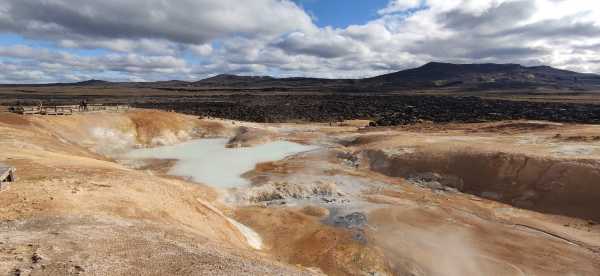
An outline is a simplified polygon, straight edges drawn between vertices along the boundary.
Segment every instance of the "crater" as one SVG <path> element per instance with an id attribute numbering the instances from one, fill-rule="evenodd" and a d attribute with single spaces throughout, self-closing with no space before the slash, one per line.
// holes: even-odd
<path id="1" fill-rule="evenodd" d="M 318 147 L 298 144 L 286 141 L 275 141 L 252 147 L 231 148 L 227 146 L 229 139 L 198 139 L 175 145 L 153 148 L 137 149 L 130 152 L 125 157 L 136 159 L 173 159 L 178 160 L 168 173 L 177 176 L 188 177 L 193 181 L 220 188 L 229 188 L 246 186 L 250 185 L 250 181 L 242 177 L 243 173 L 253 170 L 257 164 L 280 160 L 292 155 L 316 149 Z"/>

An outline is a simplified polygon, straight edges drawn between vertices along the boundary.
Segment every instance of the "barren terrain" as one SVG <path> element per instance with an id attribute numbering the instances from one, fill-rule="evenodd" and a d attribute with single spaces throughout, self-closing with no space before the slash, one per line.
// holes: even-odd
<path id="1" fill-rule="evenodd" d="M 75 83 L 35 84 L 0 84 L 0 105 L 72 105 L 85 100 L 90 103 L 115 104 L 128 104 L 140 108 L 149 108 L 201 116 L 265 123 L 306 122 L 318 122 L 323 123 L 357 119 L 368 120 L 379 126 L 403 125 L 426 121 L 446 123 L 464 123 L 515 120 L 543 120 L 559 122 L 594 124 L 600 123 L 600 75 L 585 74 L 544 66 L 523 66 L 516 64 L 456 64 L 432 62 L 419 67 L 363 79 L 334 79 L 295 77 L 289 78 L 279 78 L 267 76 L 240 76 L 223 74 L 196 81 L 114 82 L 91 80 Z"/>
<path id="2" fill-rule="evenodd" d="M 600 275 L 600 186 L 600 126 L 519 120 L 470 124 L 456 123 L 436 124 L 424 122 L 399 127 L 365 128 L 369 121 L 347 121 L 340 123 L 257 123 L 212 119 L 161 111 L 135 110 L 124 113 L 91 113 L 60 117 L 0 114 L 0 162 L 16 167 L 19 180 L 0 193 L 0 274 L 17 275 L 165 275 L 261 275 L 324 274 L 335 275 Z M 230 139 L 229 147 L 250 147 L 281 140 L 319 147 L 278 161 L 259 164 L 243 176 L 251 185 L 228 189 L 216 188 L 219 183 L 195 183 L 168 173 L 177 160 L 133 160 L 122 157 L 130 149 L 178 144 L 193 139 L 208 139 L 217 137 Z"/>

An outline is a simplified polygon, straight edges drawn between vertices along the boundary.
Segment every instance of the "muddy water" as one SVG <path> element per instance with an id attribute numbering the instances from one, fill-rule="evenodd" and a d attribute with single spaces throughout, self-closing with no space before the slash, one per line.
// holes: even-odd
<path id="1" fill-rule="evenodd" d="M 152 158 L 157 159 L 174 159 L 178 160 L 175 166 L 168 173 L 177 176 L 189 177 L 194 181 L 220 188 L 229 188 L 250 185 L 249 181 L 240 176 L 246 172 L 253 170 L 258 163 L 268 162 L 280 160 L 295 154 L 316 149 L 316 146 L 308 146 L 285 141 L 272 142 L 249 148 L 225 148 L 229 139 L 201 139 L 171 146 L 134 150 L 127 154 L 127 158 L 142 159 Z"/>

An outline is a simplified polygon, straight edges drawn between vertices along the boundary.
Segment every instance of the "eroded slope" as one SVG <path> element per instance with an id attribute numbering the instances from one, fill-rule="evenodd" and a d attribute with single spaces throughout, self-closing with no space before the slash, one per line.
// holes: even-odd
<path id="1" fill-rule="evenodd" d="M 133 170 L 114 162 L 105 153 L 123 150 L 133 144 L 146 145 L 173 143 L 196 136 L 222 135 L 227 128 L 215 123 L 198 121 L 193 118 L 170 113 L 143 111 L 129 113 L 76 115 L 68 117 L 19 117 L 8 114 L 0 114 L 0 161 L 18 168 L 19 181 L 0 193 L 0 274 L 64 275 L 81 273 L 97 275 L 166 274 L 306 274 L 308 270 L 291 267 L 272 261 L 268 257 L 257 255 L 250 247 L 240 232 L 213 202 L 217 196 L 213 190 L 205 186 L 191 184 L 177 179 L 157 177 L 147 172 Z"/>
<path id="2" fill-rule="evenodd" d="M 340 125 L 318 124 L 261 124 L 220 120 L 205 120 L 173 113 L 138 110 L 126 113 L 85 114 L 68 117 L 24 117 L 0 114 L 0 161 L 18 167 L 20 180 L 0 195 L 0 273 L 31 272 L 35 274 L 186 274 L 296 274 L 324 272 L 333 275 L 597 275 L 600 271 L 599 185 L 600 153 L 600 127 L 524 121 L 475 124 L 424 124 L 394 128 L 361 128 L 366 122 L 346 122 Z M 250 147 L 281 139 L 319 147 L 281 160 L 260 164 L 243 175 L 252 185 L 220 190 L 218 183 L 193 183 L 167 174 L 176 160 L 123 160 L 118 157 L 132 148 L 170 145 L 192 139 L 210 137 L 229 138 L 228 147 Z M 257 232 L 262 242 L 260 249 L 254 251 L 231 217 Z"/>

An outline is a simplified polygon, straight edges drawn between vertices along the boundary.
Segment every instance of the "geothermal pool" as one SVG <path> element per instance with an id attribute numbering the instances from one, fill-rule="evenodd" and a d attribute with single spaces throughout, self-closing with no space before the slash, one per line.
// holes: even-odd
<path id="1" fill-rule="evenodd" d="M 134 150 L 127 154 L 126 158 L 141 159 L 174 159 L 178 160 L 169 173 L 176 176 L 189 177 L 194 181 L 221 188 L 229 188 L 250 185 L 249 181 L 240 176 L 245 173 L 254 169 L 257 163 L 277 161 L 295 154 L 316 149 L 316 146 L 308 146 L 286 141 L 278 141 L 248 148 L 225 148 L 229 139 L 199 139 L 171 146 Z"/>

